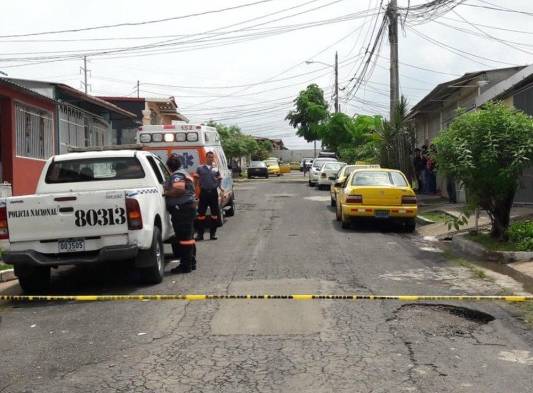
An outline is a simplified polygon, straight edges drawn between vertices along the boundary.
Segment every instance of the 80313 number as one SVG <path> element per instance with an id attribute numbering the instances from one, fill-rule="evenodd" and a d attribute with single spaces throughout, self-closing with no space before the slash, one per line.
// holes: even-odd
<path id="1" fill-rule="evenodd" d="M 79 227 L 90 226 L 94 226 L 121 225 L 126 222 L 126 212 L 124 208 L 120 208 L 115 208 L 100 209 L 78 210 L 75 211 L 75 225 Z"/>

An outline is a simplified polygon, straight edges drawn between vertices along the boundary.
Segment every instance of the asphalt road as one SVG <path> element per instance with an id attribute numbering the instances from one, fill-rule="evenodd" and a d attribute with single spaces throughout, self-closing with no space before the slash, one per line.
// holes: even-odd
<path id="1" fill-rule="evenodd" d="M 327 301 L 305 302 L 275 300 L 267 301 L 243 301 L 63 303 L 0 304 L 0 392 L 422 392 L 530 392 L 533 385 L 533 335 L 513 314 L 513 307 L 497 303 L 455 304 L 467 309 L 435 304 L 416 304 L 393 301 Z M 480 278 L 467 268 L 449 263 L 431 244 L 413 235 L 400 234 L 384 226 L 367 226 L 350 231 L 342 230 L 329 206 L 329 193 L 309 188 L 299 174 L 241 183 L 237 185 L 237 212 L 221 229 L 219 239 L 198 244 L 198 270 L 189 275 L 167 275 L 162 285 L 141 288 L 135 284 L 135 274 L 122 266 L 67 270 L 54 274 L 53 293 L 60 294 L 220 293 L 225 294 L 255 293 L 416 294 L 501 294 L 504 288 L 489 280 Z"/>

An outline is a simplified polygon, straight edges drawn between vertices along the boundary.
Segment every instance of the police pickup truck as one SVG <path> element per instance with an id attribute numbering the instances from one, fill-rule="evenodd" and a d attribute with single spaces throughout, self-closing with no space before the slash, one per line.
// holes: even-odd
<path id="1" fill-rule="evenodd" d="M 0 239 L 8 239 L 9 248 L 3 255 L 4 262 L 13 265 L 21 286 L 27 292 L 41 292 L 49 287 L 51 268 L 66 265 L 79 265 L 120 260 L 132 260 L 141 273 L 141 280 L 145 283 L 160 283 L 164 275 L 164 259 L 163 242 L 171 239 L 174 234 L 163 196 L 163 183 L 169 175 L 167 168 L 156 155 L 146 151 L 117 150 L 113 151 L 91 151 L 65 154 L 51 157 L 45 164 L 34 195 L 9 197 L 0 201 Z"/>

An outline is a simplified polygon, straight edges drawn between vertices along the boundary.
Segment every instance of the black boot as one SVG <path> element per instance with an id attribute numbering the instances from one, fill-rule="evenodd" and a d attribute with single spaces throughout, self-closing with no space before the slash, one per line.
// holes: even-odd
<path id="1" fill-rule="evenodd" d="M 195 239 L 197 241 L 203 241 L 204 239 L 204 232 L 202 231 L 198 231 L 197 235 Z"/>
<path id="2" fill-rule="evenodd" d="M 195 264 L 194 259 L 195 261 L 194 254 L 195 248 L 188 246 L 190 247 L 182 247 L 180 263 L 178 266 L 171 270 L 172 273 L 190 273 L 193 269 L 193 264 Z"/>
<path id="3" fill-rule="evenodd" d="M 179 274 L 182 273 L 189 273 L 193 270 L 193 265 L 190 260 L 185 260 L 182 258 L 179 265 L 171 270 L 171 273 Z M 194 267 L 195 269 L 195 265 L 194 263 Z"/>
<path id="4" fill-rule="evenodd" d="M 216 233 L 216 229 L 211 229 L 210 232 L 210 240 L 217 240 Z"/>

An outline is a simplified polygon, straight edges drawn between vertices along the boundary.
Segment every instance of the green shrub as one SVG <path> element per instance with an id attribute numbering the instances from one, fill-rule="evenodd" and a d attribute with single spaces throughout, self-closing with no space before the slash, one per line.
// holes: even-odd
<path id="1" fill-rule="evenodd" d="M 517 248 L 522 251 L 533 251 L 533 221 L 526 220 L 524 221 L 518 222 L 510 225 L 507 232 L 510 241 L 517 244 Z"/>

